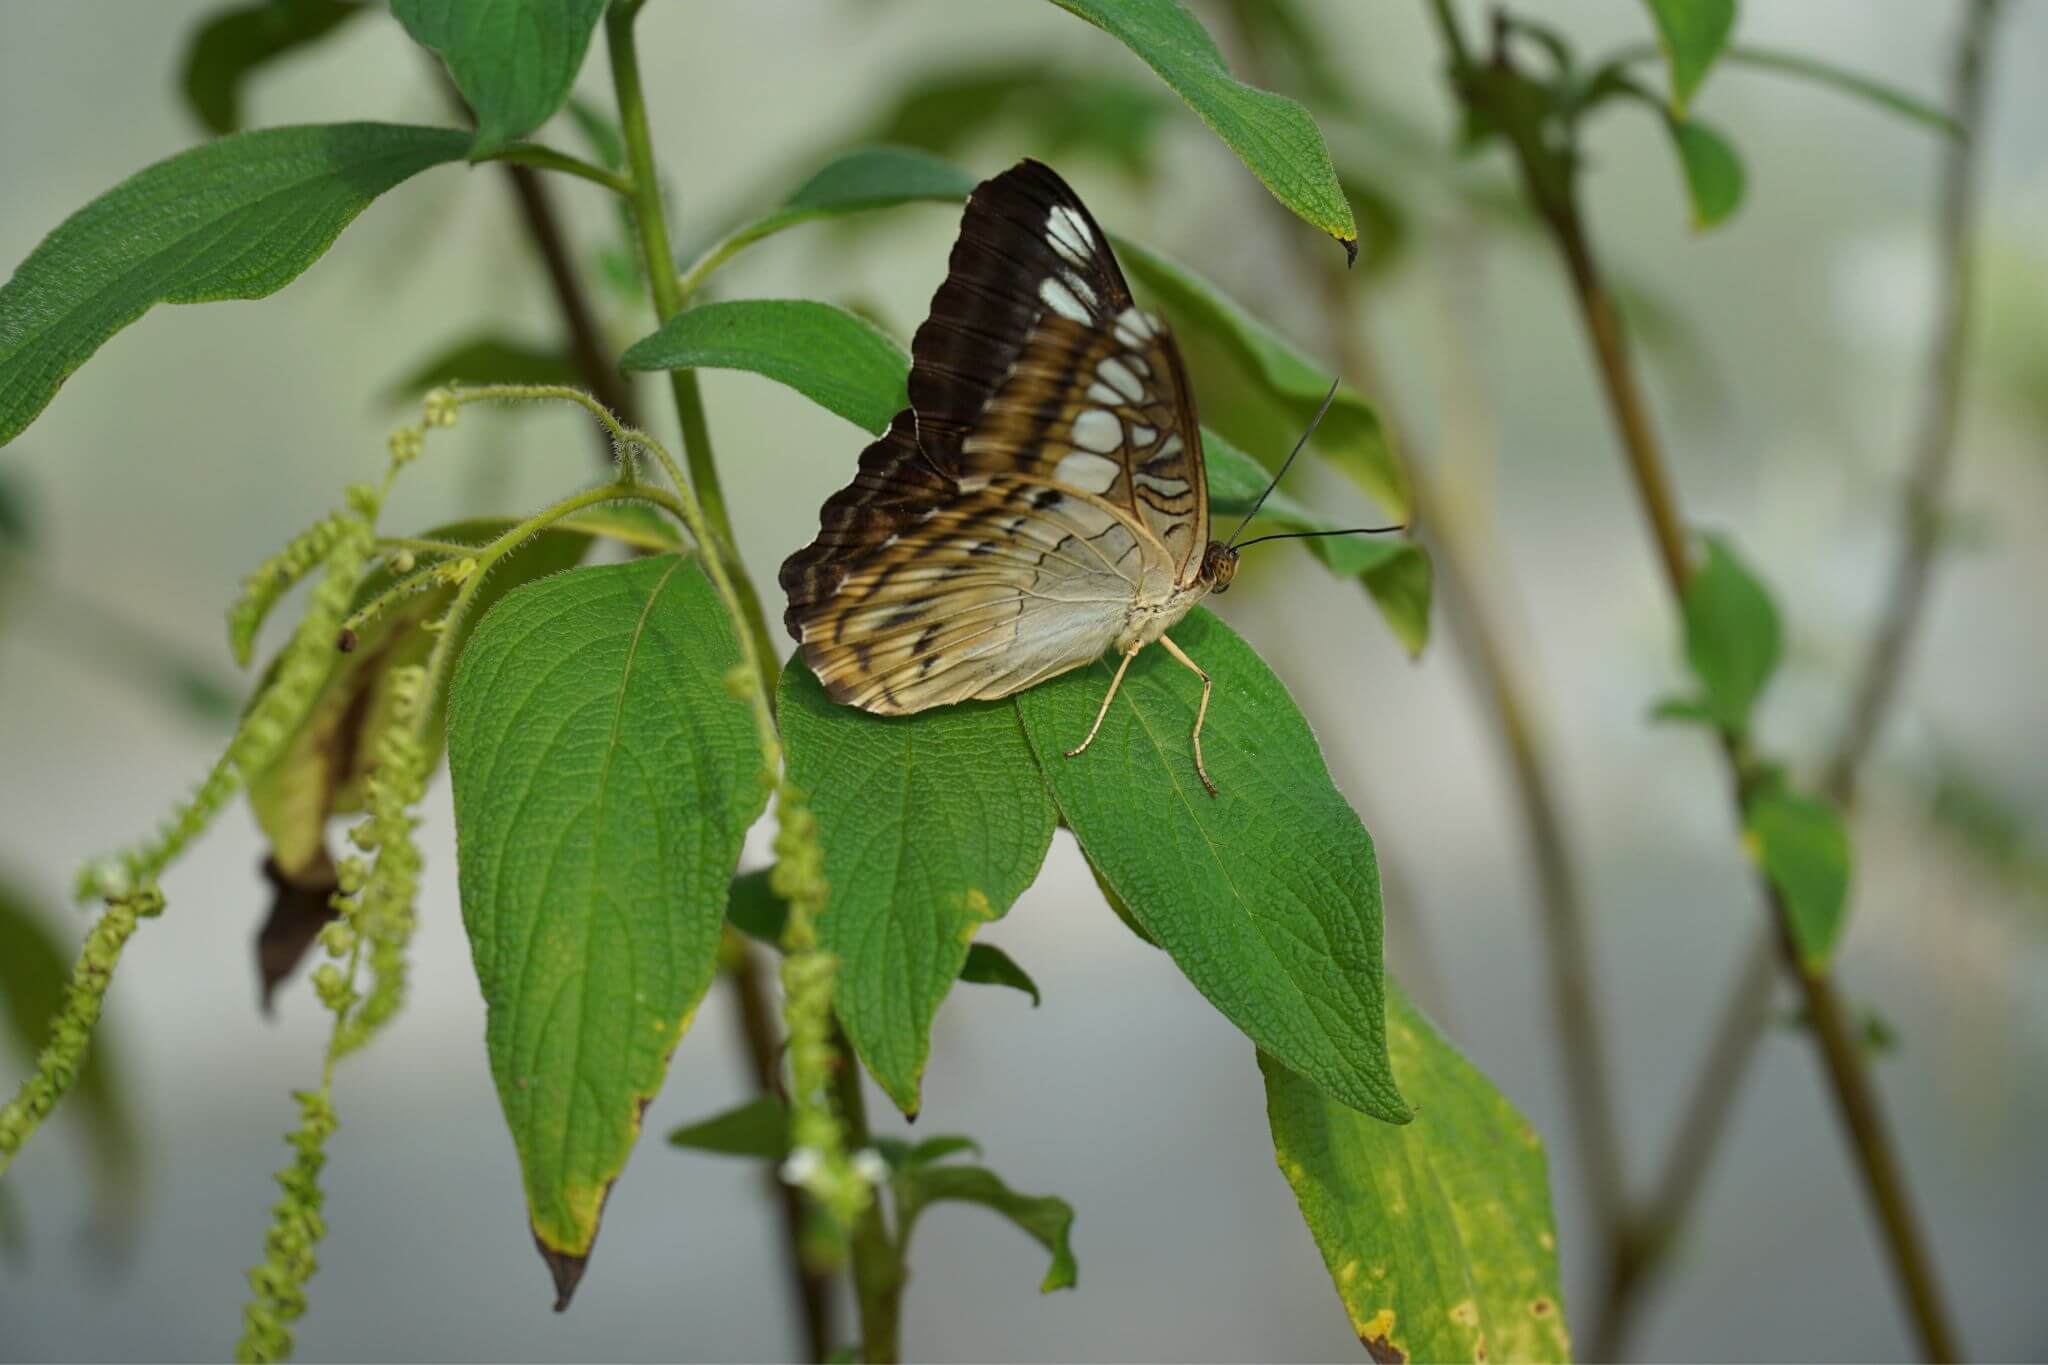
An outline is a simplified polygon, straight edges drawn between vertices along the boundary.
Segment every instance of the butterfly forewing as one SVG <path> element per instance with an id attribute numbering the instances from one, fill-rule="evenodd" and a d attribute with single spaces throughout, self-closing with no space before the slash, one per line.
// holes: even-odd
<path id="1" fill-rule="evenodd" d="M 1138 613 L 1177 599 L 1197 580 L 1208 533 L 1207 499 L 1196 423 L 1180 358 L 1164 326 L 1137 309 L 1102 234 L 1078 199 L 1050 169 L 1028 161 L 976 188 L 930 316 L 914 337 L 909 408 L 863 454 L 855 481 L 825 504 L 818 540 L 786 561 L 780 578 L 791 599 L 785 621 L 833 698 L 884 713 L 910 712 L 951 701 L 1004 696 L 1100 656 Z"/>

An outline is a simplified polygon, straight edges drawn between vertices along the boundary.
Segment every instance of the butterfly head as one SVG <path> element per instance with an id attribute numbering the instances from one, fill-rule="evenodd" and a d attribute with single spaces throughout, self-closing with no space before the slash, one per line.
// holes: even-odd
<path id="1" fill-rule="evenodd" d="M 1227 592 L 1237 569 L 1239 556 L 1237 548 L 1225 542 L 1211 541 L 1206 548 L 1199 579 L 1213 593 Z"/>

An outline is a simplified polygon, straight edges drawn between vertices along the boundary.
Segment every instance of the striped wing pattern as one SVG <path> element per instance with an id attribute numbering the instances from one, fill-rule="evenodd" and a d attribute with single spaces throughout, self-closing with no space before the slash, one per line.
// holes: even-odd
<path id="1" fill-rule="evenodd" d="M 914 337 L 909 408 L 862 454 L 855 480 L 825 503 L 818 539 L 785 562 L 779 579 L 790 597 L 785 622 L 832 698 L 883 714 L 903 714 L 952 701 L 1005 696 L 1098 657 L 1145 613 L 1186 597 L 1199 575 L 1209 524 L 1198 428 L 1178 351 L 1163 324 L 1138 310 L 1098 226 L 1058 175 L 1028 160 L 976 188 L 930 315 Z"/>

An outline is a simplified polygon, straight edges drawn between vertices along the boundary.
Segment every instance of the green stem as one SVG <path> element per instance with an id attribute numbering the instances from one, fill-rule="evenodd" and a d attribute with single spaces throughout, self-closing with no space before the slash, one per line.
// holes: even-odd
<path id="1" fill-rule="evenodd" d="M 643 0 L 618 0 L 606 17 L 606 32 L 621 128 L 632 182 L 631 202 L 658 321 L 665 322 L 684 308 L 662 199 L 637 58 L 634 23 Z M 729 513 L 718 475 L 696 372 L 690 368 L 669 371 L 692 489 L 714 534 L 705 543 L 706 559 L 722 559 L 730 568 L 747 630 L 754 636 L 757 653 L 765 663 L 764 686 L 773 693 L 779 653 L 774 649 L 758 595 L 737 554 Z"/>
<path id="2" fill-rule="evenodd" d="M 527 166 L 569 174 L 602 186 L 623 197 L 631 198 L 634 186 L 626 177 L 552 148 L 533 143 L 520 142 L 507 145 L 478 158 L 486 162 L 493 161 Z"/>
<path id="3" fill-rule="evenodd" d="M 862 1343 L 861 1355 L 867 1365 L 892 1365 L 900 1359 L 900 1302 L 909 1277 L 900 1246 L 891 1238 L 878 1192 L 852 1227 L 850 1245 Z M 849 1147 L 859 1151 L 870 1145 L 860 1067 L 843 1032 L 834 1027 L 833 1041 L 841 1062 L 834 1083 Z"/>

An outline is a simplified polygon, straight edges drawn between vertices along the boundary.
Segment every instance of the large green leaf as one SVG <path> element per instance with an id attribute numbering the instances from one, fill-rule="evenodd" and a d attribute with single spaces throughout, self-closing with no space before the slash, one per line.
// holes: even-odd
<path id="1" fill-rule="evenodd" d="M 1824 801 L 1798 795 L 1777 782 L 1767 782 L 1745 803 L 1745 842 L 1784 903 L 1792 935 L 1805 970 L 1824 972 L 1846 921 L 1852 858 L 1849 835 L 1839 809 Z"/>
<path id="2" fill-rule="evenodd" d="M 40 243 L 0 291 L 0 446 L 10 441 L 42 411 L 62 383 L 112 335 L 159 302 L 182 303 L 263 297 L 300 275 L 375 196 L 430 166 L 461 158 L 468 136 L 446 129 L 358 123 L 286 127 L 230 135 L 147 168 L 75 213 Z"/>
<path id="3" fill-rule="evenodd" d="M 1104 30 L 1138 55 L 1228 144 L 1280 202 L 1309 223 L 1336 238 L 1351 256 L 1357 252 L 1357 231 L 1350 207 L 1339 185 L 1323 137 L 1307 110 L 1292 100 L 1241 83 L 1231 76 L 1217 47 L 1203 27 L 1175 0 L 1055 0 L 1061 7 Z"/>
<path id="4" fill-rule="evenodd" d="M 884 145 L 858 148 L 829 160 L 774 211 L 730 231 L 702 252 L 681 276 L 685 293 L 693 292 L 714 270 L 757 241 L 803 223 L 920 201 L 955 202 L 963 200 L 976 184 L 974 177 L 940 158 L 914 148 Z"/>
<path id="5" fill-rule="evenodd" d="M 1339 1106 L 1267 1054 L 1259 1055 L 1276 1155 L 1359 1337 L 1375 1360 L 1559 1362 L 1569 1359 L 1543 1147 L 1535 1131 L 1510 1103 L 1393 988 L 1388 992 L 1388 1027 L 1395 1072 L 1416 1109 L 1413 1123 L 1396 1129 Z"/>
<path id="6" fill-rule="evenodd" d="M 920 1215 L 934 1203 L 955 1202 L 978 1204 L 1004 1217 L 1038 1241 L 1053 1258 L 1039 1288 L 1043 1294 L 1077 1285 L 1078 1269 L 1069 1241 L 1074 1212 L 1067 1202 L 1055 1196 L 1030 1196 L 1016 1193 L 987 1168 L 920 1158 L 914 1151 L 892 1180 L 897 1194 L 900 1252 L 906 1254 L 911 1233 Z M 962 1149 L 948 1146 L 947 1153 Z"/>
<path id="7" fill-rule="evenodd" d="M 1685 654 L 1692 672 L 1702 685 L 1704 707 L 1722 729 L 1738 736 L 1746 731 L 1755 704 L 1778 664 L 1782 647 L 1779 617 L 1767 590 L 1721 536 L 1705 536 L 1706 557 L 1687 585 L 1683 598 Z"/>
<path id="8" fill-rule="evenodd" d="M 965 964 L 975 931 L 1002 914 L 1034 879 L 1050 845 L 1056 815 L 1013 708 L 1006 703 L 962 703 L 904 717 L 882 718 L 833 702 L 798 657 L 784 672 L 778 700 L 790 775 L 818 818 L 830 899 L 818 926 L 823 946 L 840 960 L 834 1003 L 849 1039 L 885 1091 L 905 1114 L 916 1113 L 933 1016 Z"/>
<path id="9" fill-rule="evenodd" d="M 903 404 L 896 395 L 902 390 L 909 360 L 899 345 L 880 329 L 844 309 L 811 300 L 738 300 L 704 304 L 678 313 L 626 351 L 620 363 L 627 370 L 714 368 L 748 370 L 789 385 L 829 410 L 871 431 L 881 431 Z"/>
<path id="10" fill-rule="evenodd" d="M 1292 345 L 1207 280 L 1185 266 L 1125 237 L 1114 239 L 1119 260 L 1134 277 L 1153 292 L 1177 328 L 1200 329 L 1226 345 L 1245 372 L 1303 430 L 1329 391 L 1333 376 L 1305 358 Z M 1407 479 L 1374 406 L 1353 388 L 1340 386 L 1328 413 L 1309 445 L 1311 450 L 1336 465 L 1376 499 L 1394 521 L 1405 521 L 1410 511 Z"/>
<path id="11" fill-rule="evenodd" d="M 313 45 L 353 17 L 368 12 L 368 6 L 349 0 L 256 0 L 217 11 L 193 32 L 181 66 L 180 87 L 188 105 L 207 131 L 216 135 L 238 132 L 242 125 L 242 93 L 244 84 L 261 67 L 300 48 Z"/>
<path id="12" fill-rule="evenodd" d="M 1388 624 L 1411 654 L 1419 654 L 1428 638 L 1434 572 L 1427 552 L 1417 540 L 1379 536 L 1325 536 L 1300 540 L 1299 544 L 1338 576 L 1358 578 L 1381 611 Z M 1204 458 L 1218 537 L 1233 528 L 1236 519 L 1252 508 L 1270 479 L 1263 466 L 1212 428 L 1203 427 Z M 1333 530 L 1331 523 L 1312 514 L 1276 488 L 1259 508 L 1259 520 L 1292 531 Z"/>
<path id="13" fill-rule="evenodd" d="M 62 1007 L 70 981 L 72 957 L 48 926 L 51 919 L 36 908 L 31 896 L 10 881 L 0 879 L 0 1023 L 16 1042 L 25 1070 L 48 1040 L 49 1025 Z M 116 1209 L 132 1195 L 138 1174 L 139 1134 L 119 1058 L 120 1049 L 115 1032 L 102 1021 L 73 1088 L 74 1101 L 66 1110 L 83 1120 L 100 1200 Z"/>
<path id="14" fill-rule="evenodd" d="M 566 101 L 608 0 L 393 0 L 392 11 L 415 40 L 438 54 L 478 118 L 472 156 L 482 156 L 523 136 L 549 119 Z"/>
<path id="15" fill-rule="evenodd" d="M 694 560 L 663 556 L 557 574 L 513 592 L 483 620 L 461 659 L 449 703 L 448 729 L 463 914 L 488 1012 L 487 1038 L 493 1076 L 521 1162 L 534 1233 L 566 1303 L 590 1250 L 606 1196 L 637 1138 L 641 1114 L 715 972 L 728 888 L 745 831 L 766 804 L 758 742 L 744 704 L 725 684 L 742 656 L 716 593 Z"/>
<path id="16" fill-rule="evenodd" d="M 1090 750 L 1072 759 L 1063 756 L 1087 734 L 1111 679 L 1107 662 L 1066 674 L 1019 694 L 1018 708 L 1055 800 L 1094 868 L 1142 926 L 1212 1003 L 1251 1038 L 1344 1103 L 1396 1124 L 1410 1116 L 1389 1070 L 1384 1019 L 1381 900 L 1372 839 L 1332 782 L 1310 729 L 1285 689 L 1250 647 L 1211 614 L 1198 607 L 1170 635 L 1215 681 L 1203 737 L 1207 768 L 1220 794 L 1211 798 L 1198 783 L 1190 738 L 1201 693 L 1200 680 L 1160 648 L 1147 648 L 1131 666 Z"/>
<path id="17" fill-rule="evenodd" d="M 1673 112 L 1681 114 L 1726 44 L 1736 18 L 1735 0 L 1644 0 L 1653 15 L 1662 49 L 1670 69 Z"/>

